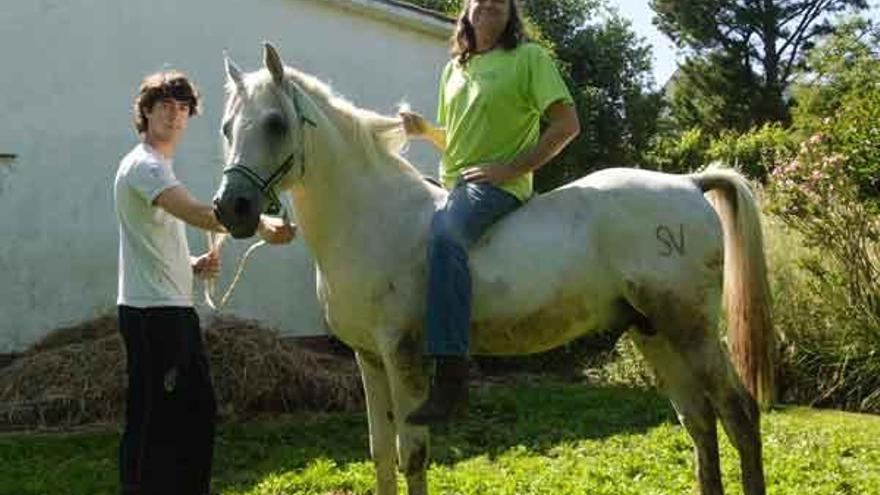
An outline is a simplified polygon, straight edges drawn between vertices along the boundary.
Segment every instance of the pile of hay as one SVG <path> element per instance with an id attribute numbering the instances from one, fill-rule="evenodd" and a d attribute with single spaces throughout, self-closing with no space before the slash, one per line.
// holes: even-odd
<path id="1" fill-rule="evenodd" d="M 363 394 L 356 366 L 351 356 L 313 351 L 293 341 L 280 338 L 277 331 L 262 328 L 252 321 L 225 318 L 212 321 L 205 329 L 205 344 L 211 367 L 220 418 L 230 420 L 265 413 L 282 413 L 298 410 L 349 411 L 362 409 Z M 124 346 L 114 318 L 107 316 L 73 327 L 56 330 L 0 371 L 0 429 L 32 428 L 121 421 L 124 415 L 126 379 Z"/>

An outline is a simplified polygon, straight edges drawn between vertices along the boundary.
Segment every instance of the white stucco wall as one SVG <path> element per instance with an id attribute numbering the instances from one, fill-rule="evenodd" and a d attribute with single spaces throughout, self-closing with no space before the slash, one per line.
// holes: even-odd
<path id="1" fill-rule="evenodd" d="M 223 48 L 246 70 L 259 68 L 262 40 L 273 41 L 288 64 L 320 77 L 356 104 L 391 114 L 403 98 L 427 115 L 435 114 L 436 79 L 447 56 L 447 37 L 452 25 L 378 1 L 304 0 L 4 0 L 0 17 L 0 152 L 18 155 L 12 164 L 0 167 L 0 353 L 21 350 L 52 329 L 115 310 L 118 235 L 112 199 L 112 182 L 118 161 L 137 141 L 130 124 L 130 105 L 140 79 L 147 73 L 166 68 L 180 68 L 190 75 L 203 92 L 204 114 L 191 122 L 174 164 L 179 177 L 198 198 L 209 200 L 219 179 L 222 166 L 218 133 L 223 101 Z M 303 243 L 283 248 L 265 247 L 254 254 L 226 312 L 276 325 L 286 334 L 316 334 L 324 331 L 314 292 L 314 272 Z M 437 157 L 426 145 L 416 144 L 408 154 L 423 172 L 434 173 Z M 251 242 L 227 242 L 222 285 L 227 284 L 239 255 Z M 192 252 L 201 252 L 206 245 L 202 233 L 190 231 Z"/>

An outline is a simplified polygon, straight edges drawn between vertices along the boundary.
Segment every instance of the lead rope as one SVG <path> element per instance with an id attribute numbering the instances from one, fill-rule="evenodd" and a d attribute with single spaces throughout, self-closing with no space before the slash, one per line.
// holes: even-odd
<path id="1" fill-rule="evenodd" d="M 232 293 L 244 270 L 247 261 L 254 251 L 268 243 L 262 239 L 255 242 L 244 252 L 239 261 L 238 266 L 232 281 L 218 303 L 214 303 L 217 284 L 217 278 L 213 276 L 204 280 L 204 292 L 206 304 L 214 311 L 220 311 L 226 306 Z M 209 251 L 216 252 L 218 256 L 224 242 L 229 235 L 222 233 L 215 233 L 208 231 L 206 234 Z M 287 206 L 282 203 L 283 213 L 282 217 L 285 224 L 289 224 L 289 218 Z"/>
<path id="2" fill-rule="evenodd" d="M 241 257 L 239 264 L 234 277 L 218 304 L 215 304 L 213 295 L 216 290 L 217 282 L 216 277 L 207 278 L 204 283 L 205 299 L 206 304 L 214 311 L 220 311 L 227 303 L 244 269 L 246 261 L 256 249 L 266 244 L 264 240 L 259 240 L 250 246 Z M 211 247 L 210 249 L 219 251 L 228 234 L 221 234 L 207 233 L 208 242 Z"/>

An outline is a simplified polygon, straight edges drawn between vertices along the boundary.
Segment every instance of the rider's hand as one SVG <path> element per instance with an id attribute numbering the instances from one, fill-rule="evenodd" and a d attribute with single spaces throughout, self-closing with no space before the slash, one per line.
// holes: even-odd
<path id="1" fill-rule="evenodd" d="M 261 238 L 266 242 L 270 244 L 286 244 L 291 242 L 296 236 L 297 226 L 283 220 L 266 216 L 261 216 L 258 228 L 258 232 Z"/>
<path id="2" fill-rule="evenodd" d="M 414 112 L 402 111 L 398 115 L 401 117 L 406 134 L 410 137 L 423 137 L 428 133 L 429 125 L 427 122 L 420 114 Z"/>
<path id="3" fill-rule="evenodd" d="M 211 250 L 199 256 L 192 258 L 192 266 L 194 274 L 203 279 L 207 279 L 216 277 L 220 270 L 221 266 L 219 251 Z"/>
<path id="4" fill-rule="evenodd" d="M 488 183 L 497 186 L 510 181 L 522 174 L 511 165 L 506 163 L 484 163 L 477 166 L 464 169 L 461 175 L 462 179 L 468 182 L 481 183 Z"/>

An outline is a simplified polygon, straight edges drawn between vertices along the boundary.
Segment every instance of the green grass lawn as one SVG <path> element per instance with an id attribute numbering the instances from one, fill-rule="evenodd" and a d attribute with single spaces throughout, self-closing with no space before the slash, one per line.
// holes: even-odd
<path id="1" fill-rule="evenodd" d="M 678 426 L 666 401 L 655 394 L 620 388 L 590 388 L 572 384 L 536 384 L 498 387 L 477 392 L 467 421 L 434 432 L 429 480 L 433 494 L 690 494 L 694 485 L 692 446 L 684 430 Z M 213 488 L 222 495 L 323 494 L 371 493 L 373 482 L 372 466 L 368 461 L 367 423 L 363 414 L 301 414 L 273 422 L 221 425 L 217 438 Z M 775 495 L 880 494 L 880 417 L 787 407 L 764 415 L 762 422 L 768 492 Z M 101 432 L 14 434 L 0 434 L 0 495 L 116 494 L 116 431 Z M 725 485 L 730 493 L 740 493 L 738 461 L 729 442 L 722 440 Z"/>

